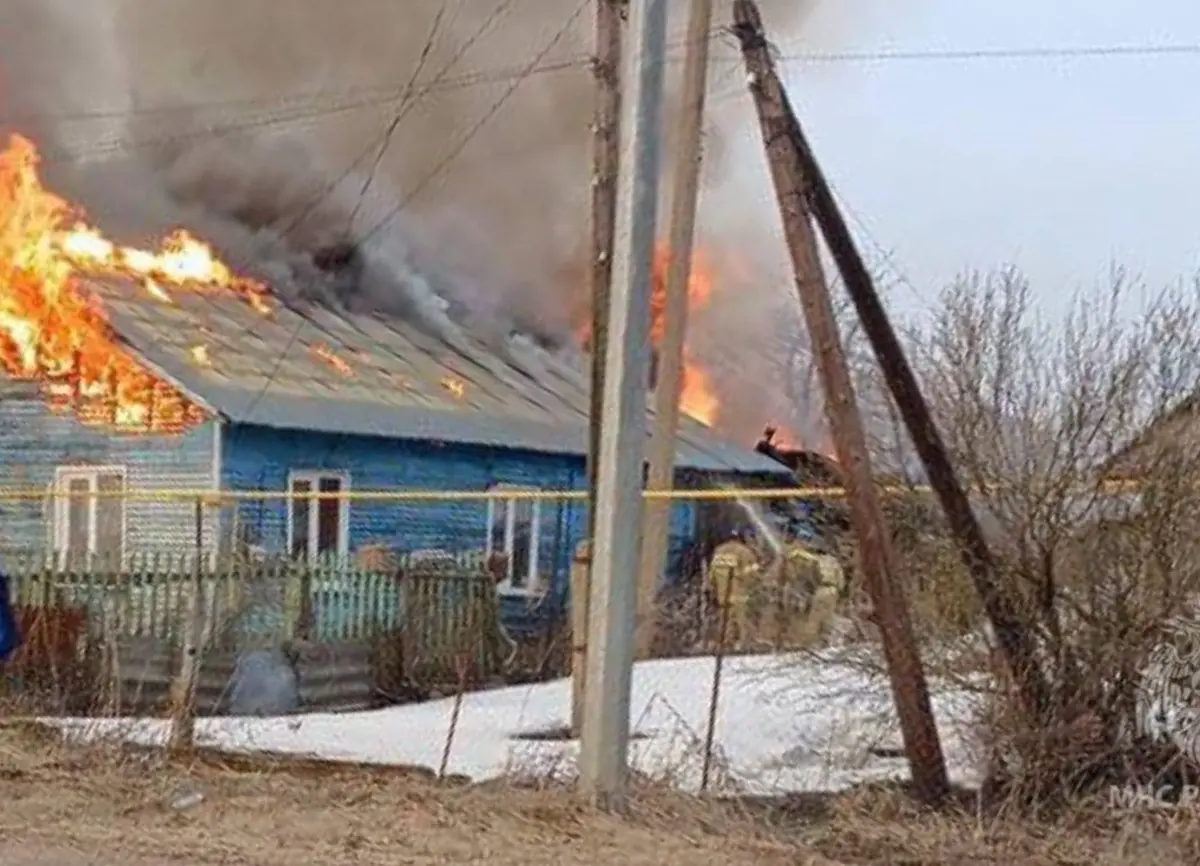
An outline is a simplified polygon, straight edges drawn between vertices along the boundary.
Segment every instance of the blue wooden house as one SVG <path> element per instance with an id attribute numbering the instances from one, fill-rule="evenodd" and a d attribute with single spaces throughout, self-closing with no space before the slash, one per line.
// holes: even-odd
<path id="1" fill-rule="evenodd" d="M 508 574 L 499 587 L 511 616 L 563 595 L 571 552 L 585 531 L 585 510 L 579 501 L 369 501 L 305 498 L 307 494 L 399 490 L 579 490 L 585 486 L 587 371 L 517 338 L 488 346 L 451 325 L 419 327 L 407 321 L 316 307 L 285 307 L 272 300 L 269 312 L 229 292 L 179 292 L 173 304 L 162 303 L 131 284 L 108 282 L 95 285 L 121 349 L 150 375 L 140 386 L 142 410 L 132 415 L 107 396 L 94 397 L 76 382 L 0 382 L 0 489 L 29 491 L 29 497 L 0 501 L 0 547 L 108 554 L 203 545 L 214 550 L 241 540 L 275 554 L 353 556 L 371 545 L 393 550 L 485 551 L 508 554 Z M 678 483 L 691 486 L 756 478 L 787 484 L 787 469 L 767 456 L 727 443 L 698 423 L 684 419 L 678 443 Z M 148 490 L 291 492 L 295 500 L 250 495 L 231 507 L 204 510 L 198 540 L 195 500 L 139 497 Z M 675 550 L 687 543 L 696 525 L 693 505 L 674 506 L 670 539 Z M 126 498 L 87 498 L 81 493 L 126 491 Z"/>

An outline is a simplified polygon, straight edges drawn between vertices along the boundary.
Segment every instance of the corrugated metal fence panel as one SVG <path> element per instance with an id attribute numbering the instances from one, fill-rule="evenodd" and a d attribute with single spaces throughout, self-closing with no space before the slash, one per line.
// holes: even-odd
<path id="1" fill-rule="evenodd" d="M 374 705 L 376 692 L 373 646 L 365 642 L 351 641 L 299 648 L 294 665 L 300 701 L 299 712 L 330 712 L 366 709 Z M 122 642 L 117 651 L 109 695 L 111 709 L 125 714 L 160 715 L 169 707 L 172 681 L 179 667 L 179 653 L 166 641 L 142 639 Z M 238 652 L 228 649 L 206 651 L 200 661 L 195 700 L 196 714 L 210 716 L 226 714 L 237 665 Z"/>

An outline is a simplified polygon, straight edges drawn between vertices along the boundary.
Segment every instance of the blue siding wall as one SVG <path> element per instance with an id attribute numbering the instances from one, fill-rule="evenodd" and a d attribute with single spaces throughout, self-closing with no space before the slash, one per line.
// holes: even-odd
<path id="1" fill-rule="evenodd" d="M 123 467 L 129 491 L 173 489 L 180 490 L 215 490 L 213 422 L 206 422 L 183 436 L 149 436 L 116 433 L 83 425 L 68 415 L 49 412 L 34 384 L 0 379 L 0 489 L 51 492 L 57 466 L 98 466 Z M 131 495 L 126 503 L 126 549 L 173 549 L 194 544 L 195 509 L 189 502 L 140 499 Z M 45 548 L 50 539 L 52 511 L 49 496 L 0 503 L 0 548 Z"/>
<path id="2" fill-rule="evenodd" d="M 481 491 L 497 484 L 523 485 L 550 490 L 579 490 L 586 485 L 582 458 L 494 448 L 285 431 L 253 426 L 230 426 L 223 437 L 223 483 L 228 489 L 285 491 L 290 471 L 324 470 L 348 473 L 351 490 L 392 490 L 401 489 Z M 349 509 L 349 543 L 351 551 L 376 542 L 397 550 L 440 549 L 457 552 L 484 549 L 488 533 L 486 502 L 351 502 Z M 571 552 L 586 532 L 586 509 L 582 502 L 541 502 L 539 563 L 551 579 L 551 591 L 544 605 L 534 612 L 529 600 L 516 596 L 504 598 L 505 619 L 516 628 L 560 611 L 565 600 Z M 281 551 L 286 545 L 286 510 L 282 500 L 245 500 L 239 507 L 239 520 L 267 550 Z M 672 513 L 672 546 L 678 548 L 690 538 L 694 522 L 691 504 L 680 504 Z"/>

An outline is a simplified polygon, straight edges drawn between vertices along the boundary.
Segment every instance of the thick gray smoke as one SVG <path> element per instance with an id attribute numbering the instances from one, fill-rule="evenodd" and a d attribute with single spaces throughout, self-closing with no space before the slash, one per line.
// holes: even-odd
<path id="1" fill-rule="evenodd" d="M 434 329 L 467 325 L 489 339 L 516 327 L 550 342 L 569 340 L 584 300 L 590 163 L 592 79 L 587 65 L 593 16 L 591 0 L 432 0 L 277 3 L 261 0 L 7 0 L 0 9 L 0 118 L 33 134 L 49 153 L 46 175 L 108 231 L 136 240 L 182 224 L 213 241 L 232 264 L 267 278 L 285 296 L 335 296 L 346 304 L 403 313 Z M 717 45 L 701 230 L 703 242 L 738 246 L 753 276 L 725 274 L 707 314 L 697 316 L 693 351 L 703 356 L 741 344 L 731 363 L 714 363 L 715 384 L 732 409 L 725 417 L 749 419 L 728 431 L 747 439 L 779 408 L 775 365 L 759 358 L 763 329 L 770 326 L 787 291 L 772 199 L 736 56 L 728 46 Z M 836 37 L 827 27 L 799 41 L 813 0 L 761 0 L 771 35 L 794 50 Z M 318 266 L 363 239 L 355 279 L 335 279 Z M 681 41 L 685 3 L 672 3 L 674 43 Z M 543 50 L 538 67 L 557 67 L 522 78 L 521 74 Z M 402 114 L 376 167 L 384 130 Z M 729 3 L 718 3 L 720 24 L 729 19 Z M 671 97 L 678 91 L 677 62 L 670 77 Z M 402 98 L 406 83 L 416 80 L 415 94 Z"/>

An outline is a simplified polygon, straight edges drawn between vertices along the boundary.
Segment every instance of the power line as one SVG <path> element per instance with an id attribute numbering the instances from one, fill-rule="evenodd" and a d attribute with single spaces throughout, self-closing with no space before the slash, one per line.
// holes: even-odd
<path id="1" fill-rule="evenodd" d="M 349 234 L 358 215 L 361 205 L 370 189 L 383 158 L 390 146 L 396 131 L 414 103 L 410 101 L 405 104 L 394 116 L 380 138 L 373 163 L 360 189 L 353 209 L 346 221 L 345 234 Z M 442 3 L 413 76 L 414 83 L 420 75 L 427 61 L 447 7 Z M 508 4 L 502 3 L 493 14 L 487 19 L 476 35 L 446 67 L 448 69 L 490 25 L 495 20 L 500 16 L 502 9 L 506 9 Z M 370 151 L 369 146 L 354 163 L 355 167 Z"/>
<path id="2" fill-rule="evenodd" d="M 564 37 L 588 4 L 589 0 L 581 0 L 573 13 L 545 47 L 531 60 L 524 75 L 516 79 L 466 134 L 398 204 L 392 208 L 369 230 L 359 238 L 359 243 L 365 244 L 378 234 L 450 164 L 459 156 L 479 133 L 499 112 L 520 86 Z"/>
<path id="3" fill-rule="evenodd" d="M 74 162 L 136 150 L 174 145 L 212 136 L 216 137 L 254 130 L 292 125 L 301 126 L 307 121 L 320 121 L 340 115 L 364 109 L 385 107 L 406 99 L 408 95 L 394 88 L 387 88 L 387 95 L 353 100 L 317 108 L 310 107 L 303 109 L 253 116 L 233 122 L 196 129 L 179 134 L 138 139 L 115 138 L 93 142 L 90 148 L 47 151 L 47 156 L 61 162 Z M 522 80 L 530 76 L 506 74 L 488 74 L 479 72 L 440 82 L 433 82 L 416 88 L 413 98 L 418 98 L 429 93 Z M 539 68 L 535 73 L 545 73 L 569 68 L 568 64 L 558 63 Z"/>
<path id="4" fill-rule="evenodd" d="M 784 61 L 818 63 L 869 63 L 915 61 L 944 61 L 1017 60 L 1169 56 L 1200 56 L 1200 43 L 1158 43 L 1097 46 L 1004 48 L 986 49 L 937 49 L 901 51 L 843 52 L 823 52 L 783 54 L 776 58 Z"/>
<path id="5" fill-rule="evenodd" d="M 417 186 L 413 193 L 392 209 L 358 241 L 363 245 L 390 223 L 417 194 L 462 152 L 469 143 L 502 107 L 528 76 L 516 80 L 472 128 L 456 147 L 451 150 Z M 270 374 L 248 409 L 248 413 L 253 411 L 265 396 L 308 320 L 303 319 L 293 333 Z M 558 45 L 587 6 L 590 0 L 581 0 L 576 9 L 550 41 L 532 60 L 528 67 L 535 68 Z M 504 2 L 501 8 L 506 8 L 511 2 Z"/>
<path id="6" fill-rule="evenodd" d="M 421 55 L 407 86 L 402 106 L 395 116 L 386 134 L 385 145 L 413 102 L 411 95 L 414 86 L 423 70 L 436 39 L 446 8 L 443 3 L 435 19 Z M 276 360 L 262 387 L 250 404 L 247 411 L 248 418 L 257 407 L 277 377 L 286 359 L 297 341 L 307 322 L 307 318 L 301 317 L 297 326 L 290 335 L 287 343 Z M 361 155 L 341 177 L 323 191 L 310 205 L 306 206 L 282 233 L 286 236 L 296 229 L 320 202 L 324 200 L 356 166 L 363 157 Z M 352 222 L 347 224 L 347 231 Z"/>
<path id="7" fill-rule="evenodd" d="M 376 165 L 383 152 L 400 123 L 415 102 L 411 97 L 416 83 L 424 69 L 435 42 L 436 35 L 440 28 L 446 8 L 444 3 L 439 10 L 417 64 L 405 90 L 405 95 L 401 105 L 382 137 L 383 143 Z M 342 174 L 322 189 L 280 233 L 284 236 L 288 236 L 305 221 L 308 217 L 359 165 L 374 145 L 367 147 L 346 169 Z M 444 73 L 455 60 L 440 72 Z"/>
<path id="8" fill-rule="evenodd" d="M 956 49 L 922 49 L 906 51 L 818 52 L 779 53 L 775 59 L 783 62 L 821 64 L 854 64 L 904 62 L 972 61 L 1157 57 L 1170 56 L 1200 56 L 1200 43 L 1149 43 L 1144 44 Z M 359 100 L 358 104 L 370 105 L 390 102 L 406 89 L 404 84 L 393 83 L 334 90 L 314 91 L 283 95 L 250 97 L 183 104 L 66 112 L 29 112 L 21 114 L 0 114 L 0 124 L 15 126 L 38 122 L 69 122 L 147 117 L 241 108 L 250 109 L 296 103 L 310 106 L 321 101 L 332 102 L 331 110 L 337 110 L 349 100 Z M 496 83 L 534 75 L 587 69 L 591 57 L 581 55 L 530 70 L 520 67 L 503 67 L 491 70 L 481 70 L 441 82 L 429 89 L 451 89 L 483 83 Z M 737 57 L 718 57 L 713 60 L 718 63 L 741 63 Z M 669 62 L 682 62 L 682 55 L 668 57 Z M 724 31 L 714 31 L 712 38 L 720 38 Z"/>
<path id="9" fill-rule="evenodd" d="M 513 0 L 503 0 L 476 32 L 442 68 L 435 77 L 435 82 L 444 76 L 470 49 L 512 5 Z M 275 380 L 286 358 L 291 351 L 307 323 L 307 319 L 301 318 L 259 392 L 249 406 L 247 414 L 253 413 Z M 386 130 L 372 170 L 360 194 L 359 204 L 363 198 L 394 132 L 416 101 L 407 98 Z M 370 151 L 369 146 L 352 164 L 320 197 L 284 230 L 283 234 L 290 234 L 322 199 L 340 184 Z M 420 59 L 409 83 L 409 92 L 423 70 L 441 24 L 445 6 L 443 6 L 435 20 Z M 347 224 L 346 230 L 349 234 L 358 211 L 358 203 Z"/>
<path id="10" fill-rule="evenodd" d="M 404 95 L 394 93 L 382 98 L 366 99 L 319 108 L 253 117 L 229 123 L 201 128 L 179 134 L 137 139 L 117 138 L 93 142 L 91 148 L 77 148 L 49 151 L 46 155 L 60 161 L 76 162 L 95 157 L 110 156 L 132 151 L 173 145 L 210 137 L 217 137 L 244 132 L 294 124 L 300 125 L 305 121 L 319 121 L 363 109 L 383 107 L 403 99 Z"/>
<path id="11" fill-rule="evenodd" d="M 826 179 L 831 193 L 856 227 L 859 233 L 886 269 L 891 272 L 894 279 L 909 290 L 924 306 L 929 307 L 929 301 L 897 262 L 895 253 L 881 244 L 867 223 L 849 203 L 839 189 L 834 186 L 832 182 Z"/>

